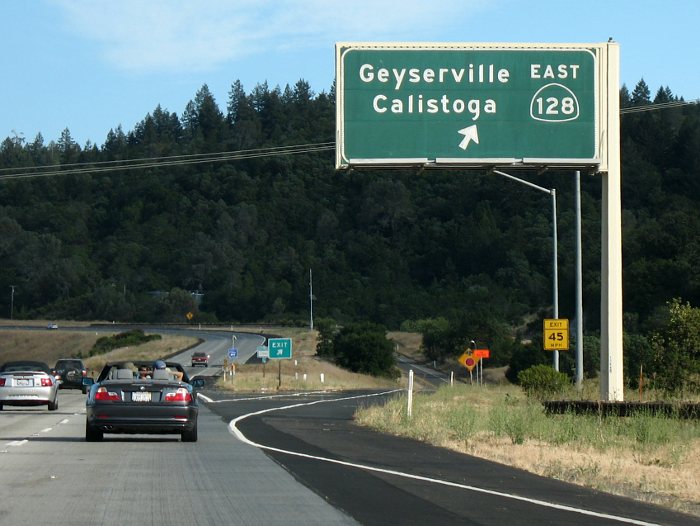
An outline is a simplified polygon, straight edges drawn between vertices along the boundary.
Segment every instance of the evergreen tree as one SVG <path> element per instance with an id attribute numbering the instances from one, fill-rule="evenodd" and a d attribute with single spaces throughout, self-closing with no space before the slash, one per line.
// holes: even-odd
<path id="1" fill-rule="evenodd" d="M 630 101 L 632 106 L 646 105 L 651 103 L 650 96 L 650 89 L 642 77 L 637 84 L 634 89 L 631 96 Z"/>

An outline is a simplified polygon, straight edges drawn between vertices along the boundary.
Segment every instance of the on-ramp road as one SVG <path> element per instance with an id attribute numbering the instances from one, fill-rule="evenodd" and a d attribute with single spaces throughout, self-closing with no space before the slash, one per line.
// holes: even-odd
<path id="1" fill-rule="evenodd" d="M 263 450 L 299 480 L 333 505 L 349 514 L 363 524 L 520 525 L 595 525 L 654 524 L 681 525 L 700 524 L 700 519 L 649 505 L 545 478 L 495 463 L 434 447 L 412 440 L 388 436 L 354 425 L 352 416 L 358 406 L 382 400 L 376 393 L 301 393 L 297 395 L 235 396 L 221 392 L 207 393 L 209 408 L 221 416 L 239 438 Z"/>

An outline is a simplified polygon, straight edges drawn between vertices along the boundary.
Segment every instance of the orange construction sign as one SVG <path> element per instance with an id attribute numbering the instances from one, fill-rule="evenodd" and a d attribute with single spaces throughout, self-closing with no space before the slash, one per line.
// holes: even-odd
<path id="1" fill-rule="evenodd" d="M 474 349 L 473 352 L 474 357 L 482 359 L 485 359 L 490 358 L 490 350 L 488 349 Z"/>

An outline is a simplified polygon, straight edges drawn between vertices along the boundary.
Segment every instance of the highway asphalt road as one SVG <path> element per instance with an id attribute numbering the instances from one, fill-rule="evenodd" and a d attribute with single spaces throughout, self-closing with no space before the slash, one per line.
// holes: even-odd
<path id="1" fill-rule="evenodd" d="M 357 524 L 354 520 L 299 483 L 282 467 L 258 449 L 243 443 L 233 437 L 221 419 L 203 407 L 199 420 L 199 442 L 182 444 L 177 435 L 106 435 L 104 442 L 88 443 L 84 441 L 85 417 L 85 396 L 78 391 L 61 390 L 59 397 L 59 411 L 49 412 L 43 408 L 4 408 L 0 417 L 0 524 L 49 524 L 58 526 L 191 525 L 342 525 Z"/>
<path id="2" fill-rule="evenodd" d="M 546 479 L 486 461 L 432 447 L 414 441 L 381 435 L 355 425 L 350 418 L 358 405 L 382 401 L 372 393 L 328 393 L 243 396 L 216 390 L 203 391 L 198 443 L 180 443 L 178 435 L 105 435 L 104 442 L 84 442 L 84 396 L 78 390 L 61 390 L 56 413 L 43 408 L 4 408 L 0 416 L 0 524 L 32 524 L 79 525 L 276 525 L 417 524 L 520 525 L 608 525 L 633 524 L 700 525 L 700 519 Z"/>
<path id="3" fill-rule="evenodd" d="M 0 415 L 0 524 L 42 523 L 60 525 L 245 525 L 424 524 L 457 525 L 610 525 L 629 524 L 700 525 L 699 518 L 555 481 L 483 460 L 436 448 L 415 441 L 383 435 L 355 425 L 351 417 L 358 405 L 380 403 L 383 397 L 371 392 L 243 395 L 205 388 L 202 392 L 198 443 L 181 443 L 177 435 L 105 435 L 104 442 L 84 442 L 85 396 L 78 391 L 61 390 L 58 411 L 50 412 L 43 408 L 5 408 Z M 208 339 L 212 355 L 223 358 L 231 342 L 228 333 Z M 252 352 L 260 341 L 253 337 L 238 339 L 237 346 Z M 196 368 L 196 374 L 212 374 L 218 367 Z M 191 351 L 182 354 L 185 364 Z"/>

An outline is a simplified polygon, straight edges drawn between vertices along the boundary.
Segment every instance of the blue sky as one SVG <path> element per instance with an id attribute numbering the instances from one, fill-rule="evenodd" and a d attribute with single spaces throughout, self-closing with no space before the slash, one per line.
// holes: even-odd
<path id="1" fill-rule="evenodd" d="M 261 82 L 283 87 L 304 78 L 316 93 L 329 90 L 335 74 L 335 41 L 533 42 L 595 43 L 614 38 L 621 48 L 621 80 L 631 91 L 642 77 L 654 93 L 662 84 L 687 100 L 700 99 L 700 3 L 696 0 L 577 0 L 122 0 L 0 0 L 0 139 L 17 135 L 31 142 L 39 131 L 47 142 L 58 139 L 65 127 L 82 147 L 88 140 L 102 146 L 109 130 L 119 125 L 128 132 L 158 105 L 180 116 L 201 85 L 207 84 L 224 112 L 231 84 L 238 78 L 248 93 Z"/>

